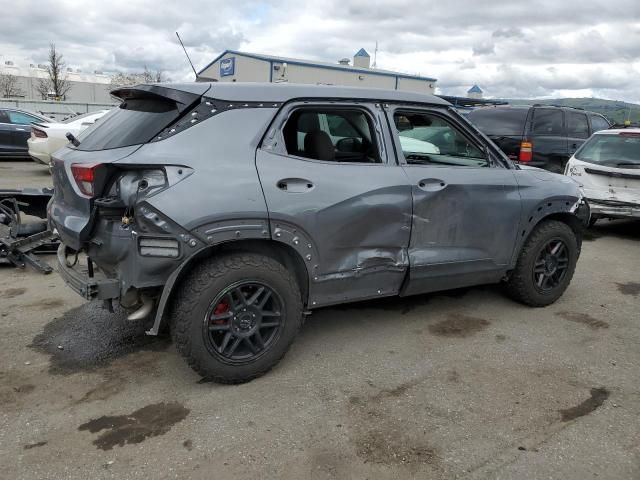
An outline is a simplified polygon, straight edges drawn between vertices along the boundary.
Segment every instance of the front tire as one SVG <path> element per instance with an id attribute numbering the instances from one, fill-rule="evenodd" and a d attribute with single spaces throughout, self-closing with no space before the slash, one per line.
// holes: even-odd
<path id="1" fill-rule="evenodd" d="M 270 257 L 251 253 L 237 253 L 212 258 L 197 266 L 182 283 L 172 306 L 172 336 L 178 351 L 195 371 L 203 377 L 221 383 L 243 383 L 263 375 L 279 362 L 285 354 L 302 325 L 302 301 L 299 287 L 294 276 L 282 264 Z"/>
<path id="2" fill-rule="evenodd" d="M 572 279 L 580 252 L 578 239 L 573 231 L 567 224 L 554 220 L 547 220 L 538 225 L 527 240 L 521 251 L 515 268 L 508 280 L 506 285 L 508 294 L 514 299 L 529 306 L 538 307 L 543 307 L 551 304 L 561 297 Z"/>

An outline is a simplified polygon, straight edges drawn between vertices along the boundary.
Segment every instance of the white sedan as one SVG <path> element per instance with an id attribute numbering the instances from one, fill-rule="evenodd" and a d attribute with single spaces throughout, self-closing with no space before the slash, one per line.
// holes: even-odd
<path id="1" fill-rule="evenodd" d="M 49 166 L 51 161 L 51 154 L 62 147 L 69 142 L 65 134 L 70 133 L 77 137 L 83 130 L 92 125 L 110 110 L 100 110 L 70 118 L 59 123 L 36 123 L 31 126 L 31 136 L 27 141 L 29 154 L 34 161 Z"/>

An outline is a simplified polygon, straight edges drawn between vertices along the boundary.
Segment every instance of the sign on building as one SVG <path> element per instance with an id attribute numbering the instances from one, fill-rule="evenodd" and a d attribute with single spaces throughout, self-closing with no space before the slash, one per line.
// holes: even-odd
<path id="1" fill-rule="evenodd" d="M 231 76 L 235 74 L 235 57 L 228 57 L 220 61 L 220 77 Z"/>

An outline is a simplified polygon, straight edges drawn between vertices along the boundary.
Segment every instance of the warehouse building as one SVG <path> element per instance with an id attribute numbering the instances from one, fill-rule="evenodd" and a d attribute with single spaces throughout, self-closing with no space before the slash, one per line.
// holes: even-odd
<path id="1" fill-rule="evenodd" d="M 109 93 L 112 88 L 110 76 L 100 72 L 86 73 L 68 67 L 64 73 L 71 86 L 64 99 L 69 102 L 86 103 L 113 104 L 113 100 Z M 0 67 L 0 74 L 13 76 L 16 80 L 16 93 L 11 98 L 28 101 L 37 100 L 44 100 L 37 88 L 40 79 L 48 78 L 46 65 L 40 65 L 32 64 L 27 67 L 15 65 L 12 61 L 5 61 Z M 5 96 L 0 93 L 0 97 Z"/>
<path id="2" fill-rule="evenodd" d="M 283 82 L 313 84 L 324 84 L 380 88 L 434 94 L 437 79 L 373 68 L 370 63 L 370 56 L 364 49 L 360 49 L 354 56 L 352 61 L 346 57 L 335 64 L 267 55 L 249 53 L 232 50 L 226 50 L 200 71 L 198 75 L 200 80 L 211 80 L 227 82 L 269 82 L 278 83 Z"/>

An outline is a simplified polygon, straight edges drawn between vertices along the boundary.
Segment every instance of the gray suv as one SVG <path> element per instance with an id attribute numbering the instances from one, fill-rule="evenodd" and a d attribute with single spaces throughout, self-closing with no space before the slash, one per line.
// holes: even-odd
<path id="1" fill-rule="evenodd" d="M 144 85 L 113 91 L 123 103 L 53 156 L 55 195 L 49 206 L 49 220 L 63 241 L 58 253 L 61 274 L 70 287 L 89 300 L 102 300 L 108 309 L 116 302 L 129 312 L 129 320 L 147 320 L 149 336 L 169 329 L 179 352 L 200 375 L 219 382 L 240 383 L 265 373 L 282 358 L 311 310 L 324 306 L 395 295 L 406 296 L 473 285 L 503 282 L 510 296 L 530 306 L 546 306 L 559 298 L 570 283 L 580 251 L 582 229 L 590 214 L 576 183 L 567 177 L 513 164 L 498 148 L 443 100 L 433 96 L 384 90 L 302 85 L 197 83 Z"/>

